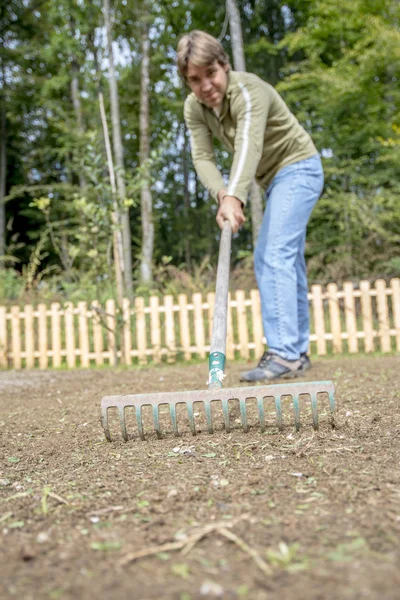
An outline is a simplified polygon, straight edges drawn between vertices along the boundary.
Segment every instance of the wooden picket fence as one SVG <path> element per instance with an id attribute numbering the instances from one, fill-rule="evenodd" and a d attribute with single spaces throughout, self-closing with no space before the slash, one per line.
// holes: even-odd
<path id="1" fill-rule="evenodd" d="M 31 306 L 0 306 L 0 368 L 56 368 L 64 366 L 68 368 L 138 363 L 142 365 L 164 361 L 173 363 L 178 359 L 206 358 L 209 349 L 215 295 L 209 292 L 204 299 L 200 293 L 194 293 L 190 299 L 183 293 L 175 300 L 172 295 L 150 297 L 148 303 L 141 297 L 137 297 L 132 305 L 125 299 L 120 311 L 113 300 L 108 300 L 103 307 L 97 302 L 79 302 L 75 307 L 72 303 Z M 340 291 L 334 282 L 324 287 L 312 284 L 309 296 L 311 319 L 310 351 L 315 354 L 371 352 L 376 351 L 387 353 L 400 350 L 400 278 L 394 278 L 388 284 L 382 279 L 376 281 L 373 286 L 367 281 L 361 281 L 357 287 L 348 281 Z M 257 358 L 263 353 L 265 341 L 262 328 L 260 297 L 257 290 L 251 290 L 248 295 L 242 290 L 237 290 L 229 299 L 227 349 L 227 358 Z"/>

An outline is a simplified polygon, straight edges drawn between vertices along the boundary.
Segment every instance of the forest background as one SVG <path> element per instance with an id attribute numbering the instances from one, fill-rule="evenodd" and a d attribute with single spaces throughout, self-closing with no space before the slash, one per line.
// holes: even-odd
<path id="1" fill-rule="evenodd" d="M 102 0 L 10 0 L 0 5 L 0 303 L 57 300 L 104 300 L 111 297 L 213 290 L 219 235 L 215 220 L 216 206 L 197 179 L 191 162 L 189 138 L 183 121 L 183 104 L 187 91 L 175 68 L 176 46 L 180 35 L 195 28 L 205 30 L 221 40 L 230 57 L 242 47 L 247 68 L 275 86 L 313 139 L 322 156 L 325 173 L 325 189 L 309 224 L 306 252 L 310 282 L 320 282 L 398 277 L 400 273 L 400 3 L 396 0 L 229 0 L 225 3 L 200 0 Z M 253 287 L 252 254 L 257 220 L 252 219 L 250 205 L 247 222 L 233 243 L 233 287 Z M 220 147 L 216 148 L 217 160 L 226 176 L 229 172 L 230 156 Z"/>

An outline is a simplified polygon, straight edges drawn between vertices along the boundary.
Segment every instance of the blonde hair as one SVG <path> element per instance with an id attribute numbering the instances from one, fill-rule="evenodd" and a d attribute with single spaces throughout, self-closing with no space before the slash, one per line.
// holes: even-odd
<path id="1" fill-rule="evenodd" d="M 177 64 L 179 72 L 182 76 L 186 77 L 189 60 L 193 65 L 200 66 L 207 66 L 212 64 L 216 61 L 222 65 L 229 64 L 229 58 L 219 41 L 208 33 L 198 30 L 193 30 L 181 38 L 178 44 L 177 51 Z"/>

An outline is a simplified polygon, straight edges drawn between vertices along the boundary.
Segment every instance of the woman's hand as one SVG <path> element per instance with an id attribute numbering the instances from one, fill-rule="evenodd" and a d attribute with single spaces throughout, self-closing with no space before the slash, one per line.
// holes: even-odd
<path id="1" fill-rule="evenodd" d="M 237 233 L 237 232 L 246 219 L 244 215 L 242 202 L 234 196 L 224 195 L 221 200 L 219 197 L 219 209 L 216 218 L 217 223 L 222 230 L 224 221 L 228 220 L 231 225 L 232 233 Z"/>

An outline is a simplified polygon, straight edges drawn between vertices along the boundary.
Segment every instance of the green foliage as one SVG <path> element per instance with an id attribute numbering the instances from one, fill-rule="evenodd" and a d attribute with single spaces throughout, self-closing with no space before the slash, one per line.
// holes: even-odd
<path id="1" fill-rule="evenodd" d="M 391 2 L 376 3 L 365 0 L 347 0 L 339 4 L 331 0 L 318 0 L 312 4 L 307 22 L 280 42 L 292 54 L 301 51 L 304 59 L 286 68 L 287 79 L 278 86 L 302 122 L 306 123 L 325 159 L 326 186 L 324 196 L 318 203 L 309 226 L 309 241 L 307 249 L 312 277 L 322 280 L 362 277 L 387 273 L 400 239 L 400 173 L 398 149 L 392 138 L 400 118 L 399 110 L 400 90 L 394 83 L 400 78 L 399 58 L 400 34 L 394 25 L 400 13 Z"/>
<path id="2" fill-rule="evenodd" d="M 16 270 L 10 268 L 8 269 L 0 269 L 0 288 L 2 291 L 0 298 L 0 302 L 3 303 L 7 301 L 12 301 L 17 299 L 20 295 L 24 287 L 22 279 L 20 275 Z"/>
<path id="3" fill-rule="evenodd" d="M 399 4 L 388 0 L 287 0 L 238 0 L 242 22 L 247 68 L 278 87 L 288 105 L 311 134 L 323 156 L 326 181 L 324 195 L 315 208 L 308 230 L 307 255 L 311 280 L 325 281 L 351 278 L 399 275 L 400 207 L 400 61 Z M 23 294 L 76 299 L 113 296 L 112 239 L 115 229 L 112 223 L 113 200 L 108 173 L 97 97 L 99 86 L 103 88 L 106 112 L 110 115 L 101 2 L 83 3 L 44 0 L 38 7 L 32 1 L 11 0 L 0 14 L 0 29 L 3 45 L 0 60 L 0 95 L 6 107 L 7 123 L 7 269 L 0 273 L 5 299 L 21 298 Z M 220 37 L 226 6 L 198 0 L 150 2 L 142 0 L 136 3 L 113 3 L 112 12 L 124 153 L 127 198 L 122 203 L 130 212 L 133 262 L 137 270 L 141 251 L 140 192 L 145 182 L 151 184 L 155 233 L 155 281 L 151 287 L 136 292 L 150 293 L 207 291 L 214 286 L 219 234 L 215 220 L 216 206 L 198 182 L 191 163 L 188 138 L 183 125 L 183 104 L 186 93 L 174 65 L 177 40 L 182 33 L 197 27 Z M 150 115 L 150 160 L 139 168 L 139 144 L 141 29 L 143 21 L 150 25 L 151 53 Z M 250 218 L 233 245 L 234 286 L 253 287 L 251 227 Z M 80 124 L 71 98 L 72 79 L 78 85 L 81 117 Z M 216 147 L 216 158 L 226 174 L 231 160 L 222 148 Z M 229 27 L 222 44 L 231 53 Z"/>

